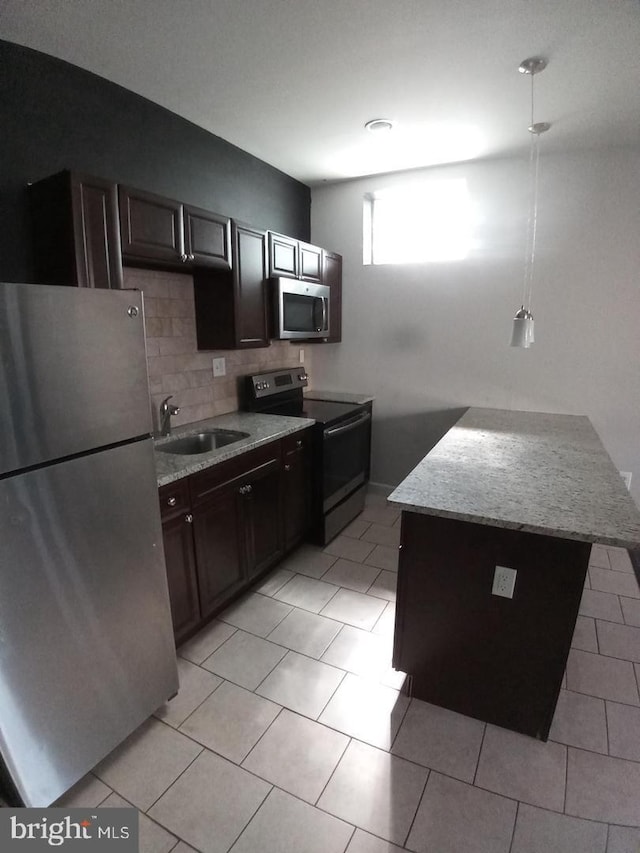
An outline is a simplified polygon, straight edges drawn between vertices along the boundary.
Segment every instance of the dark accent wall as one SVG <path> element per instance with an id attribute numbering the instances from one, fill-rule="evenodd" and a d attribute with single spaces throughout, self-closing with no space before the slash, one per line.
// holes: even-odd
<path id="1" fill-rule="evenodd" d="M 0 40 L 0 281 L 33 281 L 26 185 L 65 168 L 88 173 L 203 207 L 255 225 L 307 240 L 310 235 L 310 188 L 284 173 L 163 108 L 103 78 L 36 51 Z"/>

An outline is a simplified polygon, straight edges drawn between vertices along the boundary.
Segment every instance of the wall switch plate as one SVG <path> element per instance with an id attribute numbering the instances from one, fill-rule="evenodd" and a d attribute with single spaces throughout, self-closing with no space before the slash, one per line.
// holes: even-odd
<path id="1" fill-rule="evenodd" d="M 624 481 L 627 489 L 630 490 L 631 481 L 632 477 L 632 472 L 620 471 L 620 475 Z"/>
<path id="2" fill-rule="evenodd" d="M 226 376 L 226 361 L 225 357 L 218 357 L 213 359 L 213 376 L 217 377 Z"/>
<path id="3" fill-rule="evenodd" d="M 300 364 L 304 364 L 304 349 L 302 348 L 300 348 L 299 353 L 299 360 Z"/>
<path id="4" fill-rule="evenodd" d="M 513 598 L 515 584 L 517 573 L 515 569 L 507 567 L 496 565 L 494 575 L 492 590 L 493 595 L 509 598 Z"/>

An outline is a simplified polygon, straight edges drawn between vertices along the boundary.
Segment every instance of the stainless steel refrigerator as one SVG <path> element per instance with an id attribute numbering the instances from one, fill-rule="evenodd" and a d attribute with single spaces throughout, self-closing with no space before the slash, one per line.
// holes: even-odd
<path id="1" fill-rule="evenodd" d="M 179 689 L 163 551 L 153 453 L 141 292 L 0 283 L 0 777 L 11 804 L 41 807 L 51 804 Z"/>

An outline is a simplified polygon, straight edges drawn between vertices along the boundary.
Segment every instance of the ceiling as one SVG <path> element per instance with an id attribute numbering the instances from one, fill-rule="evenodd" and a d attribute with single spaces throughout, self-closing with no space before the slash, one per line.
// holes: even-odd
<path id="1" fill-rule="evenodd" d="M 0 38 L 40 50 L 103 76 L 171 110 L 306 183 L 485 157 L 509 155 L 527 147 L 531 79 L 517 72 L 520 61 L 533 55 L 545 56 L 550 64 L 535 80 L 536 120 L 553 123 L 543 142 L 547 150 L 639 144 L 640 138 L 640 2 L 636 0 L 186 0 L 0 0 Z M 393 132 L 380 139 L 362 129 L 367 119 L 392 118 L 398 124 Z"/>

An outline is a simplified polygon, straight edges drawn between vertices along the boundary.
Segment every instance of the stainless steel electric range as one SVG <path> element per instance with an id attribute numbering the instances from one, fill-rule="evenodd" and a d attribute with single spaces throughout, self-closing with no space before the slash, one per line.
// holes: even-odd
<path id="1" fill-rule="evenodd" d="M 316 422 L 313 428 L 312 500 L 310 537 L 316 544 L 326 544 L 362 511 L 370 468 L 371 422 L 372 402 L 358 404 L 308 399 L 303 396 L 303 389 L 308 385 L 308 375 L 298 366 L 246 376 L 244 380 L 243 409 L 256 412 L 313 418 Z"/>

